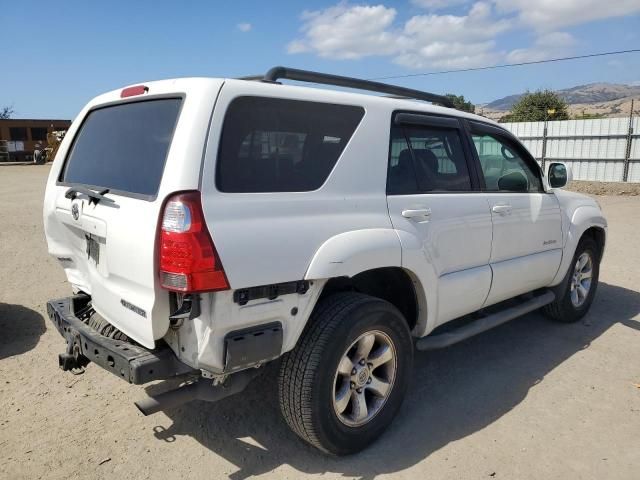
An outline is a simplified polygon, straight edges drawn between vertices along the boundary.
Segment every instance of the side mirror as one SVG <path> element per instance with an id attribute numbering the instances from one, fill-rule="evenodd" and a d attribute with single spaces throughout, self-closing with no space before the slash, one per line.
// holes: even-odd
<path id="1" fill-rule="evenodd" d="M 567 185 L 572 179 L 572 175 L 571 171 L 569 167 L 562 163 L 551 163 L 548 170 L 548 176 L 549 186 L 552 188 L 561 188 Z"/>

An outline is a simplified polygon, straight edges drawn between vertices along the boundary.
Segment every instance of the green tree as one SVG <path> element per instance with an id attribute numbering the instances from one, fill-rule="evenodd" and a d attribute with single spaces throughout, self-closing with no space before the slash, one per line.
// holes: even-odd
<path id="1" fill-rule="evenodd" d="M 566 102 L 554 92 L 550 90 L 539 90 L 535 92 L 526 92 L 512 107 L 510 113 L 501 118 L 499 122 L 519 122 L 530 121 L 532 122 L 550 120 L 564 120 L 569 119 L 569 115 Z"/>
<path id="2" fill-rule="evenodd" d="M 463 95 L 446 94 L 445 96 L 450 99 L 453 103 L 456 109 L 472 113 L 475 113 L 475 105 L 469 101 L 467 101 Z"/>
<path id="3" fill-rule="evenodd" d="M 5 106 L 1 108 L 0 109 L 0 119 L 10 119 L 14 112 L 13 106 Z"/>

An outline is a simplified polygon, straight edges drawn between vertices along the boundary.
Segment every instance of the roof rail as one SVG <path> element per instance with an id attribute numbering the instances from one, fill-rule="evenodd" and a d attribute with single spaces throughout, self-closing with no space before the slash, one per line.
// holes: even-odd
<path id="1" fill-rule="evenodd" d="M 286 79 L 304 82 L 338 86 L 382 93 L 401 98 L 408 98 L 422 100 L 442 105 L 450 108 L 454 108 L 453 102 L 445 96 L 383 83 L 355 78 L 322 73 L 279 66 L 271 68 L 263 77 L 256 76 L 242 77 L 246 80 L 260 80 L 266 82 L 277 82 L 278 79 Z"/>
<path id="2" fill-rule="evenodd" d="M 236 79 L 240 80 L 255 81 L 262 81 L 264 77 L 264 75 L 250 75 L 246 76 L 238 77 Z"/>

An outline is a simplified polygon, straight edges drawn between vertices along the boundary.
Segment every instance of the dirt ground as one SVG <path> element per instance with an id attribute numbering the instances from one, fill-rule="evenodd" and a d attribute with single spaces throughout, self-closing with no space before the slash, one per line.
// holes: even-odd
<path id="1" fill-rule="evenodd" d="M 625 195 L 636 196 L 640 195 L 640 183 L 620 182 L 606 182 L 584 181 L 577 181 L 577 180 L 570 183 L 568 187 L 569 189 L 577 192 L 600 196 Z"/>
<path id="2" fill-rule="evenodd" d="M 0 169 L 0 479 L 154 478 L 228 478 L 239 480 L 249 477 L 295 479 L 305 477 L 339 478 L 536 479 L 640 479 L 640 243 L 640 198 L 623 196 L 597 197 L 610 221 L 609 238 L 601 274 L 601 283 L 590 314 L 580 324 L 558 325 L 537 314 L 528 315 L 446 350 L 417 354 L 413 382 L 401 413 L 387 433 L 375 445 L 360 454 L 345 458 L 330 458 L 303 444 L 290 432 L 279 415 L 274 383 L 267 374 L 252 384 L 245 393 L 216 404 L 197 402 L 145 418 L 133 407 L 133 401 L 145 397 L 145 388 L 129 385 L 92 364 L 81 377 L 60 371 L 56 359 L 65 343 L 46 318 L 45 301 L 71 293 L 62 271 L 48 256 L 42 231 L 41 204 L 48 166 L 17 166 Z"/>

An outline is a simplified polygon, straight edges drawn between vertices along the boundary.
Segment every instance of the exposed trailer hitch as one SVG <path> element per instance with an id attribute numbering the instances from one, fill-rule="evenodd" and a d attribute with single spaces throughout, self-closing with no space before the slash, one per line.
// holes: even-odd
<path id="1" fill-rule="evenodd" d="M 175 407 L 194 400 L 199 400 L 211 402 L 215 402 L 240 392 L 256 377 L 260 370 L 255 368 L 251 368 L 231 375 L 221 384 L 215 385 L 209 380 L 202 378 L 200 380 L 190 383 L 178 388 L 134 402 L 136 406 L 144 416 L 153 414 L 165 409 Z"/>
<path id="2" fill-rule="evenodd" d="M 59 354 L 59 367 L 64 371 L 71 371 L 72 374 L 78 375 L 84 373 L 84 369 L 91 361 L 81 353 L 81 337 L 76 333 L 73 337 L 73 339 L 68 339 L 65 353 Z"/>

